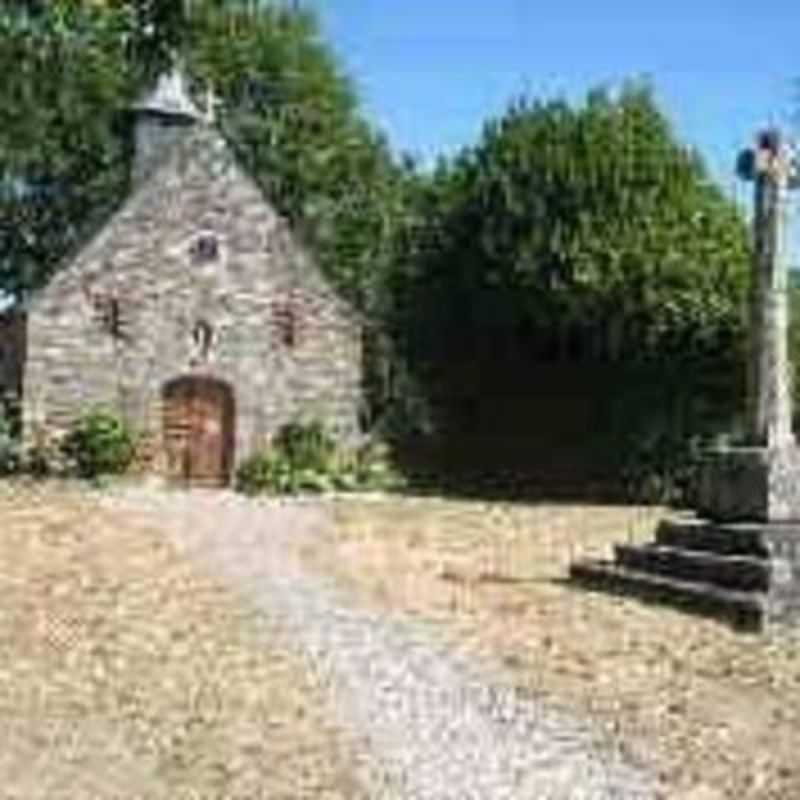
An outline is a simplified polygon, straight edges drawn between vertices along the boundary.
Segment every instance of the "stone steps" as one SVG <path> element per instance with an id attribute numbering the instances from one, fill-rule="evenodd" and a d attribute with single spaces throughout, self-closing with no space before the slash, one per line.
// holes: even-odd
<path id="1" fill-rule="evenodd" d="M 762 535 L 764 524 L 732 523 L 713 525 L 699 518 L 686 516 L 662 520 L 656 531 L 656 542 L 663 546 L 699 551 L 709 551 L 717 554 L 766 557 L 767 553 Z"/>
<path id="2" fill-rule="evenodd" d="M 772 623 L 797 622 L 800 618 L 800 523 L 768 523 L 764 522 L 720 523 L 685 514 L 665 519 L 659 524 L 653 541 L 645 544 L 619 544 L 615 546 L 613 560 L 583 560 L 571 564 L 569 574 L 572 581 L 595 588 L 647 596 L 697 611 L 725 617 L 738 625 L 763 629 Z"/>
<path id="3" fill-rule="evenodd" d="M 721 617 L 739 627 L 751 629 L 761 627 L 765 613 L 765 599 L 762 593 L 724 589 L 714 584 L 680 579 L 659 573 L 628 568 L 612 561 L 584 560 L 570 565 L 570 579 L 584 586 L 654 600 L 711 616 Z"/>
<path id="4" fill-rule="evenodd" d="M 619 565 L 630 569 L 674 577 L 681 580 L 699 582 L 739 591 L 766 591 L 769 586 L 769 564 L 767 560 L 747 555 L 731 555 L 702 550 L 690 550 L 653 544 L 641 545 L 615 545 L 615 560 Z"/>

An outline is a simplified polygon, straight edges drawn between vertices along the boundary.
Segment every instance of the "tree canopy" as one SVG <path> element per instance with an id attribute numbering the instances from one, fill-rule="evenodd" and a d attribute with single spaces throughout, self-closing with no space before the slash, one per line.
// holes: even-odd
<path id="1" fill-rule="evenodd" d="M 187 17 L 182 3 L 132 2 L 109 3 L 63 0 L 53 3 L 11 3 L 0 14 L 0 66 L 6 77 L 0 88 L 0 289 L 17 297 L 41 285 L 110 213 L 126 194 L 130 157 L 130 118 L 124 112 L 134 98 L 176 52 L 199 94 L 210 84 L 220 99 L 222 128 L 248 169 L 283 213 L 304 230 L 330 277 L 360 306 L 370 305 L 374 287 L 389 258 L 393 224 L 402 217 L 403 171 L 393 163 L 387 144 L 360 116 L 355 92 L 327 46 L 320 39 L 316 18 L 307 11 L 275 4 L 195 0 Z"/>
<path id="2" fill-rule="evenodd" d="M 463 341 L 474 352 L 477 338 L 484 339 L 529 326 L 556 325 L 565 320 L 591 326 L 615 322 L 629 328 L 628 339 L 662 351 L 670 337 L 679 336 L 671 350 L 684 350 L 688 342 L 739 325 L 747 281 L 748 235 L 740 214 L 709 178 L 700 157 L 679 143 L 647 86 L 631 82 L 614 99 L 604 90 L 593 91 L 582 106 L 572 106 L 563 101 L 533 102 L 524 99 L 514 102 L 500 118 L 488 121 L 479 143 L 439 166 L 424 194 L 430 221 L 421 236 L 419 265 L 410 281 L 408 313 L 419 313 L 419 295 L 429 298 L 438 341 Z M 453 298 L 449 335 L 440 327 L 446 323 L 439 312 L 443 295 Z"/>
<path id="3" fill-rule="evenodd" d="M 208 86 L 220 100 L 218 118 L 224 135 L 265 193 L 305 237 L 329 278 L 393 339 L 403 357 L 386 369 L 386 350 L 367 360 L 378 413 L 387 410 L 387 399 L 406 401 L 407 416 L 422 419 L 425 406 L 410 386 L 421 386 L 423 398 L 449 402 L 459 441 L 464 430 L 497 430 L 499 416 L 529 455 L 523 431 L 539 388 L 529 365 L 554 356 L 655 362 L 668 379 L 661 396 L 683 386 L 687 402 L 701 399 L 706 389 L 669 370 L 698 355 L 712 357 L 717 374 L 740 362 L 750 242 L 743 218 L 710 179 L 700 157 L 679 141 L 648 87 L 634 82 L 615 95 L 595 89 L 582 104 L 521 98 L 486 124 L 478 141 L 426 173 L 392 154 L 386 140 L 362 116 L 354 87 L 321 37 L 315 15 L 293 5 L 245 0 L 194 0 L 191 4 L 150 0 L 31 0 L 5 3 L 0 11 L 0 280 L 0 293 L 20 299 L 43 284 L 126 198 L 131 157 L 130 104 L 172 58 L 179 57 L 199 105 Z M 632 392 L 630 408 L 668 417 L 675 409 L 654 409 L 654 399 Z M 626 432 L 638 436 L 651 420 L 635 426 L 627 406 L 617 416 Z M 565 449 L 549 410 L 536 437 L 550 427 L 560 439 L 552 450 Z M 717 393 L 731 403 L 739 396 L 725 379 Z M 612 406 L 627 387 L 609 386 L 604 402 Z M 493 401 L 517 393 L 517 412 Z M 648 382 L 637 374 L 625 382 L 639 390 Z M 369 347 L 386 339 L 368 335 Z"/>

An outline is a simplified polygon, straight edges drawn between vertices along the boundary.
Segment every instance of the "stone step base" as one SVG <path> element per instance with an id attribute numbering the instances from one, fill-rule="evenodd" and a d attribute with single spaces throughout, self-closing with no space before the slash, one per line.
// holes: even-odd
<path id="1" fill-rule="evenodd" d="M 656 531 L 656 543 L 663 546 L 691 550 L 712 552 L 720 555 L 766 557 L 768 553 L 764 539 L 765 523 L 733 523 L 719 524 L 691 515 L 682 515 L 662 520 Z"/>
<path id="2" fill-rule="evenodd" d="M 764 626 L 766 614 L 766 599 L 763 593 L 725 589 L 710 583 L 685 580 L 657 573 L 629 568 L 612 561 L 586 560 L 570 565 L 570 579 L 589 588 L 634 595 L 642 598 L 670 604 L 686 610 L 721 618 L 737 627 L 750 630 L 758 630 Z"/>
<path id="3" fill-rule="evenodd" d="M 615 545 L 615 562 L 623 567 L 675 578 L 680 580 L 691 581 L 714 585 L 721 588 L 748 592 L 753 591 L 765 592 L 769 589 L 770 567 L 768 560 L 754 556 L 731 555 L 709 551 L 684 549 L 660 545 L 656 543 L 641 546 Z"/>
<path id="4" fill-rule="evenodd" d="M 660 522 L 653 542 L 643 545 L 621 544 L 614 547 L 614 561 L 583 561 L 571 565 L 570 575 L 573 580 L 606 588 L 647 594 L 668 601 L 673 600 L 697 610 L 722 614 L 732 620 L 761 628 L 786 625 L 797 626 L 800 621 L 800 523 L 741 522 L 737 523 L 719 523 L 688 514 L 679 514 Z"/>

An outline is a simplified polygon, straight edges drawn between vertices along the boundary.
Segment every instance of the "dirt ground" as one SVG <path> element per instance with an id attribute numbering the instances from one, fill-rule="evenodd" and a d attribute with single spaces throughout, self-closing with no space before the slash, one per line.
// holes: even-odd
<path id="1" fill-rule="evenodd" d="M 353 775 L 359 747 L 335 725 L 333 711 L 307 676 L 301 656 L 285 644 L 280 629 L 171 549 L 152 516 L 121 518 L 100 505 L 96 495 L 67 486 L 29 487 L 0 484 L 0 798 L 357 798 L 365 794 Z M 628 599 L 583 591 L 562 582 L 571 557 L 608 552 L 613 541 L 647 539 L 662 511 L 657 509 L 488 503 L 405 498 L 331 500 L 337 525 L 302 547 L 308 566 L 332 576 L 356 598 L 381 609 L 415 614 L 435 622 L 456 646 L 503 661 L 519 687 L 571 712 L 588 714 L 624 741 L 632 759 L 657 770 L 674 800 L 734 798 L 789 800 L 800 796 L 800 648 L 797 639 L 774 640 L 737 632 L 720 623 Z"/>
<path id="2" fill-rule="evenodd" d="M 417 614 L 438 622 L 449 637 L 478 655 L 498 656 L 512 672 L 518 686 L 569 710 L 591 714 L 607 730 L 621 736 L 631 756 L 653 767 L 669 788 L 669 797 L 702 800 L 741 798 L 787 800 L 800 797 L 800 650 L 797 640 L 776 640 L 734 631 L 722 623 L 625 598 L 584 591 L 562 582 L 571 557 L 609 553 L 613 542 L 648 539 L 663 509 L 551 505 L 512 505 L 421 499 L 339 500 L 336 504 L 337 529 L 305 548 L 304 556 L 315 569 L 334 575 L 343 588 L 386 610 Z"/>
<path id="3" fill-rule="evenodd" d="M 0 483 L 0 797 L 6 800 L 121 798 L 351 798 L 364 796 L 353 776 L 354 752 L 335 725 L 323 699 L 309 682 L 299 656 L 282 644 L 280 632 L 172 550 L 153 526 L 104 511 L 91 494 L 68 488 L 29 488 Z"/>

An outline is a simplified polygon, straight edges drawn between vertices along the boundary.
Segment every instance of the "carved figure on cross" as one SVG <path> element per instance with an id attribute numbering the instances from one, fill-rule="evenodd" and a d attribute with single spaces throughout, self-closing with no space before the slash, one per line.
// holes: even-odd
<path id="1" fill-rule="evenodd" d="M 791 379 L 788 352 L 788 310 L 787 287 L 788 266 L 786 244 L 788 206 L 787 201 L 788 190 L 800 187 L 800 164 L 797 153 L 777 130 L 771 129 L 758 134 L 755 148 L 744 150 L 738 158 L 737 171 L 740 177 L 754 183 L 754 259 L 751 279 L 750 326 L 750 348 L 748 365 L 749 399 L 747 436 L 751 445 L 772 448 L 793 446 L 791 399 Z"/>

